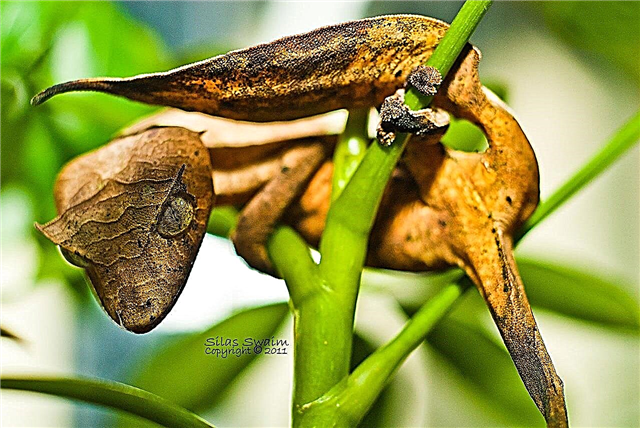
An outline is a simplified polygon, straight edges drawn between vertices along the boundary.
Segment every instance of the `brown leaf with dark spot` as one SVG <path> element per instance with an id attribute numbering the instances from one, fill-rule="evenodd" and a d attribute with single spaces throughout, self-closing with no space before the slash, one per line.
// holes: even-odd
<path id="1" fill-rule="evenodd" d="M 412 141 L 384 197 L 372 235 L 368 262 L 375 266 L 412 270 L 438 269 L 454 265 L 463 268 L 482 293 L 526 387 L 550 426 L 567 426 L 567 419 L 562 385 L 540 336 L 513 258 L 513 233 L 532 213 L 538 202 L 538 171 L 535 156 L 519 125 L 500 101 L 481 86 L 476 72 L 480 53 L 469 47 L 447 78 L 432 104 L 482 127 L 491 147 L 483 154 L 458 153 L 437 144 L 439 133 Z M 35 105 L 58 93 L 74 90 L 98 90 L 145 102 L 172 106 L 238 119 L 261 121 L 292 119 L 341 108 L 375 107 L 404 83 L 410 71 L 426 61 L 449 26 L 431 18 L 402 15 L 367 19 L 333 26 L 227 54 L 168 72 L 123 79 L 88 79 L 56 85 L 33 98 Z M 214 187 L 224 196 L 219 203 L 245 203 L 265 184 L 273 194 L 277 190 L 267 184 L 283 174 L 282 165 L 287 153 L 298 153 L 303 140 L 286 143 L 276 140 L 288 138 L 286 132 L 269 137 L 259 136 L 254 146 L 212 147 Z M 316 172 L 303 195 L 291 207 L 289 198 L 284 198 L 285 218 L 312 243 L 319 241 L 330 199 L 331 163 L 326 161 Z M 92 225 L 86 226 L 74 218 L 83 213 L 72 211 L 53 239 L 67 248 L 75 236 L 97 236 Z M 166 208 L 171 214 L 170 224 L 157 230 L 171 236 L 182 227 L 181 216 L 188 215 L 188 197 L 171 204 L 152 202 L 158 212 Z M 98 266 L 90 245 L 80 251 L 72 247 L 78 262 L 89 260 L 89 273 Z M 174 165 L 173 180 L 158 193 L 174 195 L 181 186 L 179 165 Z M 77 192 L 92 195 L 104 186 L 98 179 Z M 148 267 L 140 265 L 130 278 L 145 278 Z M 277 220 L 278 216 L 254 213 L 251 219 Z M 257 222 L 255 230 L 271 230 Z M 135 248 L 122 247 L 122 253 L 134 252 Z M 101 297 L 106 308 L 116 306 Z M 110 283 L 106 273 L 99 283 Z M 46 227 L 56 230 L 56 220 Z M 137 296 L 122 301 L 140 301 Z M 299 186 L 287 185 L 287 192 Z M 335 139 L 324 137 L 328 145 Z M 250 227 L 243 232 L 252 237 Z M 124 283 L 119 276 L 114 283 Z"/>
<path id="2" fill-rule="evenodd" d="M 105 310 L 113 320 L 126 329 L 136 333 L 149 332 L 166 316 L 175 303 L 186 282 L 204 235 L 214 196 L 209 155 L 198 134 L 183 128 L 150 128 L 137 134 L 120 138 L 97 150 L 77 158 L 64 167 L 56 182 L 55 197 L 59 216 L 45 225 L 35 225 L 45 236 L 58 245 L 69 261 L 85 269 Z"/>
<path id="3" fill-rule="evenodd" d="M 343 131 L 346 118 L 344 112 L 336 112 L 285 122 L 256 123 L 227 119 L 173 109 L 169 109 L 146 117 L 122 131 L 121 136 L 143 131 L 152 127 L 179 126 L 199 133 L 202 141 L 209 150 L 213 168 L 212 172 L 217 205 L 243 205 L 257 193 L 263 186 L 281 173 L 283 167 L 291 164 L 291 160 L 300 158 L 300 154 L 308 150 L 308 145 L 320 141 L 331 149 L 336 141 L 336 135 Z"/>

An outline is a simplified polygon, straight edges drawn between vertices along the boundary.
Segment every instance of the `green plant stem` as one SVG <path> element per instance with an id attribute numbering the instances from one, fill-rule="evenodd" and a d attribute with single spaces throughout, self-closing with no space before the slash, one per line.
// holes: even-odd
<path id="1" fill-rule="evenodd" d="M 369 142 L 367 134 L 367 127 L 370 108 L 364 108 L 362 109 L 350 110 L 344 132 L 339 136 L 334 153 L 333 160 L 334 168 L 332 182 L 332 201 L 338 198 L 346 185 L 357 168 L 365 153 Z"/>
<path id="2" fill-rule="evenodd" d="M 568 180 L 561 186 L 547 199 L 540 204 L 534 213 L 521 228 L 515 238 L 516 242 L 535 226 L 551 214 L 567 200 L 606 169 L 622 155 L 640 140 L 640 110 L 626 123 L 622 126 L 602 149 L 589 161 L 585 164 Z"/>
<path id="3" fill-rule="evenodd" d="M 386 185 L 410 137 L 406 134 L 400 134 L 389 148 L 375 143 L 370 146 L 350 180 L 339 195 L 331 203 L 320 245 L 321 261 L 319 267 L 320 286 L 312 293 L 304 293 L 305 299 L 299 303 L 293 298 L 295 328 L 294 387 L 294 405 L 293 418 L 294 426 L 310 425 L 305 420 L 306 405 L 320 397 L 348 376 L 350 364 L 354 315 L 361 274 L 366 255 L 369 235 Z M 445 54 L 433 54 L 426 64 L 438 69 L 444 77 L 466 44 L 471 34 L 490 5 L 491 1 L 475 1 L 465 3 L 446 34 L 435 51 L 446 50 Z M 417 99 L 410 96 L 406 104 L 414 110 L 427 107 L 432 97 Z M 339 422 L 334 416 L 327 415 L 322 419 L 315 420 L 311 425 L 334 425 Z M 284 274 L 290 289 L 304 279 L 288 277 Z M 347 171 L 335 171 L 338 178 L 348 177 Z M 281 250 L 280 246 L 270 247 L 270 253 Z M 365 139 L 366 133 L 362 130 L 358 133 Z M 351 124 L 358 122 L 352 118 Z"/>
<path id="4" fill-rule="evenodd" d="M 294 308 L 303 304 L 304 300 L 318 290 L 321 286 L 318 274 L 318 267 L 311 257 L 309 247 L 296 231 L 287 226 L 280 226 L 272 233 L 267 243 L 267 248 L 273 263 L 279 270 L 280 275 L 285 278 L 291 299 L 294 304 Z"/>
<path id="5" fill-rule="evenodd" d="M 234 206 L 222 206 L 220 207 L 216 207 L 212 210 L 207 227 L 207 232 L 220 237 L 228 238 L 231 232 L 237 223 L 238 211 Z"/>
<path id="6" fill-rule="evenodd" d="M 309 251 L 304 242 L 293 230 L 287 231 L 287 236 L 282 235 L 280 227 L 269 242 L 269 253 L 274 263 L 281 271 L 289 289 L 293 305 L 295 337 L 294 364 L 294 387 L 293 410 L 294 424 L 303 405 L 318 398 L 321 394 L 327 391 L 347 375 L 349 371 L 349 358 L 336 358 L 337 354 L 350 356 L 352 343 L 353 315 L 355 311 L 355 296 L 340 294 L 327 285 L 332 283 L 332 278 L 323 276 L 318 266 L 309 261 Z M 344 132 L 338 142 L 335 158 L 339 166 L 334 166 L 334 192 L 332 199 L 336 198 L 358 166 L 367 146 L 367 124 L 368 110 L 364 109 L 350 112 Z M 301 266 L 298 258 L 307 259 Z M 288 248 L 290 254 L 281 254 Z"/>
<path id="7" fill-rule="evenodd" d="M 325 278 L 329 274 L 334 278 L 343 278 L 348 285 L 358 282 L 366 250 L 369 232 L 373 224 L 384 189 L 409 138 L 408 134 L 398 134 L 395 142 L 388 148 L 375 143 L 369 148 L 356 172 L 340 196 L 331 206 L 320 245 L 320 251 L 323 256 L 320 265 L 321 273 Z M 483 16 L 491 5 L 492 1 L 469 1 L 464 4 L 445 35 L 426 64 L 439 70 L 444 78 L 454 63 Z M 417 110 L 427 107 L 433 97 L 413 96 L 414 92 L 410 87 L 405 97 L 405 103 L 412 109 Z M 338 289 L 344 289 L 339 282 L 333 285 Z"/>
<path id="8" fill-rule="evenodd" d="M 391 342 L 372 354 L 343 382 L 317 401 L 309 405 L 309 419 L 324 418 L 326 414 L 339 408 L 342 416 L 347 417 L 352 421 L 360 420 L 373 402 L 370 397 L 376 397 L 382 390 L 393 373 L 379 365 L 383 360 L 386 364 L 399 365 L 422 341 L 415 341 L 417 337 L 426 337 L 437 321 L 445 315 L 463 295 L 465 291 L 472 288 L 468 277 L 463 277 L 457 283 L 445 287 L 422 307 Z M 528 222 L 528 226 L 520 236 L 542 222 L 548 215 L 560 206 L 601 173 L 640 139 L 640 111 L 610 139 L 603 149 L 553 193 L 545 203 L 541 204 L 544 213 L 536 219 L 532 216 L 533 221 Z"/>
<path id="9" fill-rule="evenodd" d="M 479 23 L 488 10 L 493 1 L 467 1 L 458 12 L 445 36 L 441 41 L 432 55 L 427 62 L 427 65 L 437 68 L 444 79 L 455 62 L 458 56 L 466 44 Z M 410 87 L 405 94 L 405 104 L 414 110 L 420 109 L 429 105 L 431 101 L 431 97 L 427 97 L 418 92 L 415 88 Z"/>
<path id="10" fill-rule="evenodd" d="M 352 314 L 342 302 L 336 301 L 336 294 L 329 290 L 324 289 L 307 298 L 305 302 L 294 310 L 295 335 L 294 364 L 294 381 L 293 416 L 294 426 L 300 426 L 304 405 L 315 400 L 329 390 L 349 373 L 350 359 L 336 358 L 336 355 L 351 355 L 352 337 Z"/>
<path id="11" fill-rule="evenodd" d="M 473 285 L 468 281 L 451 284 L 445 287 L 419 310 L 392 341 L 377 350 L 355 369 L 353 373 L 344 381 L 335 386 L 332 390 L 319 400 L 306 406 L 304 426 L 321 426 L 323 422 L 331 419 L 343 422 L 345 426 L 356 426 L 361 420 L 382 391 L 388 380 L 413 350 L 419 346 L 436 323 L 448 313 L 466 290 Z"/>
<path id="12" fill-rule="evenodd" d="M 93 404 L 105 406 L 130 413 L 161 425 L 169 427 L 203 427 L 212 428 L 211 424 L 197 415 L 159 396 L 131 386 L 115 382 L 98 380 L 71 378 L 2 378 L 0 384 L 3 389 L 10 389 L 37 392 L 73 399 Z"/>

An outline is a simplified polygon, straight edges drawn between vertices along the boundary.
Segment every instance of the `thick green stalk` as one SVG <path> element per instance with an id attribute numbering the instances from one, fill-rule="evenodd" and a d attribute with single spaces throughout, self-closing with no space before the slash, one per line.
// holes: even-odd
<path id="1" fill-rule="evenodd" d="M 352 340 L 344 336 L 345 329 L 344 324 L 349 322 L 341 305 L 332 298 L 333 292 L 325 287 L 318 271 L 318 266 L 313 260 L 306 242 L 290 227 L 282 226 L 277 228 L 268 240 L 267 247 L 271 259 L 274 265 L 285 280 L 291 299 L 291 304 L 294 317 L 294 378 L 293 417 L 295 423 L 296 415 L 303 404 L 318 397 L 317 391 L 326 391 L 344 376 L 344 371 L 349 369 L 339 365 L 341 361 L 332 358 L 334 352 L 346 352 L 345 347 Z M 321 319 L 325 322 L 314 322 Z"/>
<path id="2" fill-rule="evenodd" d="M 281 226 L 276 229 L 269 238 L 267 246 L 272 262 L 278 269 L 281 276 L 287 280 L 287 285 L 291 299 L 295 307 L 299 306 L 308 297 L 320 289 L 321 283 L 318 274 L 318 267 L 311 257 L 310 250 L 306 243 L 295 230 L 287 226 Z"/>
<path id="3" fill-rule="evenodd" d="M 281 233 L 279 229 L 270 241 L 269 252 L 275 265 L 280 268 L 289 288 L 294 310 L 295 347 L 294 352 L 294 382 L 293 413 L 294 425 L 298 420 L 298 416 L 303 405 L 316 399 L 331 388 L 349 373 L 350 359 L 335 356 L 351 355 L 353 320 L 355 310 L 355 296 L 348 294 L 340 294 L 327 285 L 332 283 L 332 277 L 323 276 L 317 265 L 304 262 L 305 267 L 294 267 L 299 265 L 295 258 L 303 257 L 303 248 L 307 245 L 291 230 L 291 234 L 278 242 L 277 235 Z M 368 110 L 364 109 L 350 112 L 344 133 L 339 140 L 334 157 L 333 198 L 335 199 L 356 169 L 365 152 L 368 140 L 367 133 Z M 286 256 L 275 254 L 286 250 L 285 239 L 293 243 L 299 241 L 298 249 Z M 297 245 L 287 244 L 294 249 Z M 295 265 L 288 268 L 287 263 Z M 288 262 L 283 257 L 291 258 Z"/>
<path id="4" fill-rule="evenodd" d="M 370 355 L 348 378 L 318 400 L 308 405 L 308 421 L 321 420 L 332 414 L 336 417 L 348 418 L 351 424 L 355 425 L 364 415 L 377 396 L 382 390 L 398 365 L 421 343 L 436 323 L 440 319 L 453 307 L 465 291 L 472 288 L 469 278 L 464 277 L 456 283 L 445 287 L 422 307 L 391 342 Z M 626 151 L 640 140 L 640 111 L 613 136 L 603 149 L 553 193 L 545 203 L 541 204 L 543 214 L 528 222 L 520 236 L 537 225 L 601 173 Z"/>
<path id="5" fill-rule="evenodd" d="M 333 291 L 324 289 L 307 297 L 303 303 L 294 308 L 294 373 L 293 418 L 294 426 L 300 426 L 304 405 L 315 400 L 331 388 L 349 373 L 350 360 L 339 356 L 344 355 L 350 355 L 352 343 L 352 314 L 339 299 Z"/>
<path id="6" fill-rule="evenodd" d="M 387 148 L 375 143 L 368 149 L 360 165 L 339 197 L 332 204 L 327 217 L 325 229 L 320 244 L 320 251 L 322 255 L 320 270 L 322 276 L 330 280 L 329 287 L 355 300 L 360 276 L 366 253 L 369 233 L 373 224 L 383 192 L 408 139 L 408 135 L 402 134 L 392 146 Z"/>
<path id="7" fill-rule="evenodd" d="M 332 202 L 320 244 L 321 261 L 318 269 L 323 286 L 314 295 L 305 299 L 302 306 L 293 301 L 295 309 L 295 376 L 293 421 L 296 426 L 308 425 L 305 416 L 306 405 L 320 397 L 349 374 L 352 341 L 353 321 L 361 274 L 365 259 L 369 235 L 386 185 L 409 139 L 407 134 L 400 134 L 389 148 L 375 143 L 370 146 L 357 169 L 340 195 Z M 443 77 L 453 64 L 491 2 L 466 2 L 436 51 L 444 49 L 446 54 L 434 54 L 427 64 L 440 70 Z M 427 107 L 432 98 L 414 99 L 410 97 L 408 104 L 413 110 Z M 339 423 L 337 419 L 329 417 L 315 420 L 310 424 L 319 426 Z M 306 374 L 301 367 L 312 372 Z M 306 381 L 301 385 L 301 377 Z"/>
<path id="8" fill-rule="evenodd" d="M 328 215 L 325 229 L 320 246 L 320 251 L 323 256 L 320 266 L 322 274 L 332 273 L 352 284 L 354 278 L 359 278 L 368 240 L 368 235 L 373 223 L 382 194 L 400 156 L 408 140 L 408 134 L 399 134 L 393 144 L 387 148 L 375 143 L 370 147 L 353 177 L 338 199 L 332 205 Z M 491 1 L 469 1 L 464 4 L 445 35 L 426 64 L 439 70 L 444 78 L 454 63 L 483 16 L 491 5 Z M 411 87 L 405 97 L 405 103 L 412 109 L 417 110 L 427 107 L 431 101 L 432 97 L 417 96 Z M 339 289 L 341 284 L 335 284 Z"/>
<path id="9" fill-rule="evenodd" d="M 127 385 L 111 381 L 71 378 L 2 378 L 0 382 L 3 389 L 10 389 L 37 392 L 73 399 L 93 404 L 105 406 L 130 413 L 161 425 L 161 426 L 174 427 L 194 428 L 198 427 L 209 428 L 214 427 L 210 423 L 191 412 L 167 400 L 149 392 Z"/>

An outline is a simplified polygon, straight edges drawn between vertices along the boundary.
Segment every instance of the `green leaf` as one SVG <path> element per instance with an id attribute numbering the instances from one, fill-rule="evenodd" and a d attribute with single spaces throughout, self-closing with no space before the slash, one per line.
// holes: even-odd
<path id="1" fill-rule="evenodd" d="M 263 339 L 272 337 L 288 312 L 288 306 L 284 302 L 272 305 L 250 309 L 239 313 L 205 331 L 187 336 L 160 349 L 155 348 L 150 355 L 146 355 L 136 364 L 132 366 L 135 371 L 129 383 L 151 392 L 193 411 L 201 411 L 212 407 L 227 387 L 257 356 L 254 352 L 240 356 L 230 355 L 224 358 L 205 353 L 205 344 L 208 338 L 237 339 L 241 346 L 245 338 Z M 122 420 L 120 426 L 130 426 L 130 422 Z"/>
<path id="2" fill-rule="evenodd" d="M 0 157 L 12 160 L 2 164 L 0 179 L 4 185 L 17 184 L 27 191 L 35 212 L 30 221 L 47 222 L 56 215 L 53 194 L 54 180 L 62 165 L 74 157 L 107 142 L 115 132 L 141 115 L 150 112 L 153 108 L 121 99 L 93 94 L 80 94 L 62 98 L 55 102 L 36 108 L 29 105 L 29 100 L 37 91 L 66 79 L 96 76 L 124 76 L 170 68 L 173 64 L 159 37 L 148 28 L 127 16 L 116 3 L 104 2 L 4 2 L 0 3 L 2 56 L 0 88 L 2 101 L 0 113 L 2 136 Z M 39 237 L 37 241 L 41 249 L 39 278 L 64 276 L 78 284 L 79 273 L 66 266 L 55 247 L 48 241 Z"/>
<path id="3" fill-rule="evenodd" d="M 597 65 L 607 65 L 619 68 L 636 83 L 640 83 L 640 61 L 638 61 L 638 49 L 640 45 L 640 34 L 639 30 L 640 14 L 640 3 L 636 2 L 536 2 L 534 7 L 540 10 L 550 30 L 566 43 L 593 63 Z"/>
<path id="4" fill-rule="evenodd" d="M 43 393 L 109 407 L 141 417 L 163 426 L 192 428 L 199 427 L 214 427 L 210 423 L 191 412 L 149 392 L 122 383 L 100 380 L 72 378 L 6 378 L 2 377 L 1 384 L 2 389 L 11 389 Z"/>
<path id="5" fill-rule="evenodd" d="M 379 426 L 384 416 L 384 410 L 387 406 L 389 388 L 387 387 L 381 393 L 374 404 L 365 416 L 358 426 L 364 428 L 374 426 Z M 362 337 L 356 332 L 354 331 L 351 360 L 351 371 L 355 369 L 359 364 L 375 351 L 375 346 Z"/>
<path id="6" fill-rule="evenodd" d="M 35 2 L 3 1 L 0 5 L 0 12 L 2 16 L 2 26 L 1 30 L 2 44 L 2 61 L 3 75 L 6 66 L 13 67 L 20 66 L 25 75 L 37 63 L 48 50 L 51 44 L 51 35 L 55 33 L 60 26 L 73 19 L 78 9 L 77 5 L 64 2 L 49 2 L 41 3 Z"/>
<path id="7" fill-rule="evenodd" d="M 34 108 L 29 105 L 29 99 L 35 92 L 61 80 L 102 75 L 123 76 L 164 69 L 172 65 L 158 37 L 147 28 L 123 14 L 117 6 L 108 2 L 91 2 L 72 4 L 65 2 L 2 2 L 1 8 L 3 21 L 2 30 L 2 154 L 15 159 L 22 159 L 21 164 L 2 169 L 2 181 L 24 181 L 24 171 L 42 172 L 39 164 L 46 163 L 42 181 L 46 180 L 48 188 L 41 186 L 33 188 L 38 213 L 53 211 L 52 198 L 48 197 L 52 186 L 51 171 L 57 172 L 63 163 L 72 157 L 106 142 L 114 132 L 152 108 L 120 99 L 104 97 L 94 94 L 81 94 L 63 98 L 42 108 Z M 28 151 L 29 144 L 36 145 L 39 158 Z"/>
<path id="8" fill-rule="evenodd" d="M 454 283 L 464 277 L 463 271 L 458 268 L 453 268 L 442 271 L 413 273 L 415 272 L 399 271 L 367 267 L 364 269 L 362 277 L 362 287 L 373 290 L 378 290 L 382 292 L 391 294 L 402 306 L 405 311 L 409 315 L 413 315 L 423 304 L 436 295 L 444 288 L 452 283 Z"/>
<path id="9" fill-rule="evenodd" d="M 518 258 L 518 266 L 532 305 L 548 309 L 567 316 L 599 324 L 603 326 L 630 329 L 636 333 L 640 332 L 640 312 L 638 302 L 625 291 L 629 286 L 620 287 L 621 282 L 614 279 L 597 276 L 584 270 L 580 270 L 550 263 Z"/>
<path id="10" fill-rule="evenodd" d="M 72 18 L 59 28 L 52 39 L 52 44 L 47 63 L 51 80 L 38 82 L 45 85 L 35 88 L 39 90 L 51 84 L 82 77 L 109 76 L 127 76 L 166 69 L 173 65 L 159 37 L 147 27 L 133 20 L 123 13 L 117 5 L 107 2 L 82 3 Z M 49 107 L 54 125 L 73 148 L 76 155 L 105 142 L 119 129 L 133 120 L 155 109 L 149 106 L 99 94 L 87 93 L 68 96 L 51 103 Z"/>
<path id="11" fill-rule="evenodd" d="M 24 144 L 21 148 L 22 156 L 18 158 L 22 167 L 21 179 L 29 184 L 29 189 L 38 200 L 33 200 L 34 204 L 41 206 L 36 215 L 38 222 L 45 222 L 56 216 L 53 192 L 53 185 L 62 163 L 60 150 L 56 148 L 55 135 L 52 134 L 47 122 L 42 116 L 36 116 L 30 119 L 26 132 Z"/>
<path id="12" fill-rule="evenodd" d="M 517 257 L 518 268 L 532 305 L 552 311 L 562 315 L 594 323 L 604 327 L 626 329 L 640 334 L 640 304 L 626 291 L 632 287 L 622 281 L 600 276 L 575 268 L 521 257 Z M 408 314 L 415 314 L 415 308 L 419 307 L 433 295 L 433 288 L 438 288 L 441 284 L 420 283 L 421 276 L 391 271 L 387 274 L 389 285 L 380 287 L 394 294 Z M 466 299 L 460 303 L 454 314 L 464 312 L 464 320 L 486 311 L 486 307 L 480 298 Z M 449 274 L 454 282 L 461 274 L 459 270 L 453 270 L 445 274 L 440 274 L 445 280 Z M 367 286 L 372 281 L 370 276 L 365 276 Z M 431 276 L 425 275 L 425 280 Z"/>
<path id="13" fill-rule="evenodd" d="M 506 350 L 487 335 L 485 331 L 476 326 L 446 318 L 436 325 L 427 338 L 427 342 L 447 360 L 459 373 L 479 397 L 490 403 L 492 408 L 504 419 L 508 420 L 511 425 L 528 426 L 544 426 L 544 421 L 540 415 L 534 403 L 529 396 Z"/>
<path id="14" fill-rule="evenodd" d="M 615 133 L 597 153 L 547 198 L 540 203 L 534 213 L 519 229 L 514 237 L 515 244 L 530 230 L 560 207 L 566 201 L 574 195 L 590 182 L 598 177 L 627 151 L 640 141 L 640 110 L 618 129 Z"/>

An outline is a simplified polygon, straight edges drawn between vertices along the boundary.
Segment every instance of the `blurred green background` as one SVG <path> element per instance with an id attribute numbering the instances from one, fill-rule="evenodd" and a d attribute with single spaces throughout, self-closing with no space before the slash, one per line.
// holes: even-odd
<path id="1" fill-rule="evenodd" d="M 120 129 L 155 108 L 103 95 L 86 93 L 63 96 L 38 108 L 29 107 L 30 96 L 53 83 L 88 76 L 123 76 L 163 70 L 234 49 L 345 20 L 390 13 L 419 13 L 451 22 L 461 2 L 362 2 L 340 3 L 223 2 L 1 2 L 1 96 L 2 324 L 26 340 L 26 346 L 3 340 L 2 373 L 61 373 L 103 377 L 145 387 L 202 414 L 220 426 L 281 426 L 288 423 L 292 355 L 222 360 L 203 355 L 203 339 L 216 336 L 292 338 L 283 283 L 252 272 L 236 259 L 226 241 L 208 236 L 182 300 L 163 324 L 150 335 L 135 336 L 118 329 L 96 304 L 80 271 L 64 262 L 57 249 L 34 231 L 33 222 L 48 222 L 56 215 L 51 188 L 63 163 L 108 141 Z M 570 418 L 575 426 L 640 426 L 638 318 L 639 202 L 638 147 L 526 239 L 519 250 L 519 265 L 547 345 L 566 386 Z M 496 2 L 471 40 L 482 50 L 481 78 L 502 90 L 532 142 L 540 163 L 542 196 L 547 195 L 585 162 L 640 105 L 640 63 L 638 59 L 640 2 Z M 364 426 L 542 426 L 542 421 L 520 381 L 478 294 L 472 291 L 407 362 L 364 422 Z M 440 275 L 414 275 L 367 271 L 358 314 L 354 364 L 394 334 L 412 312 L 447 280 Z M 114 418 L 110 412 L 48 398 L 3 392 L 3 426 L 131 426 L 135 421 Z"/>

